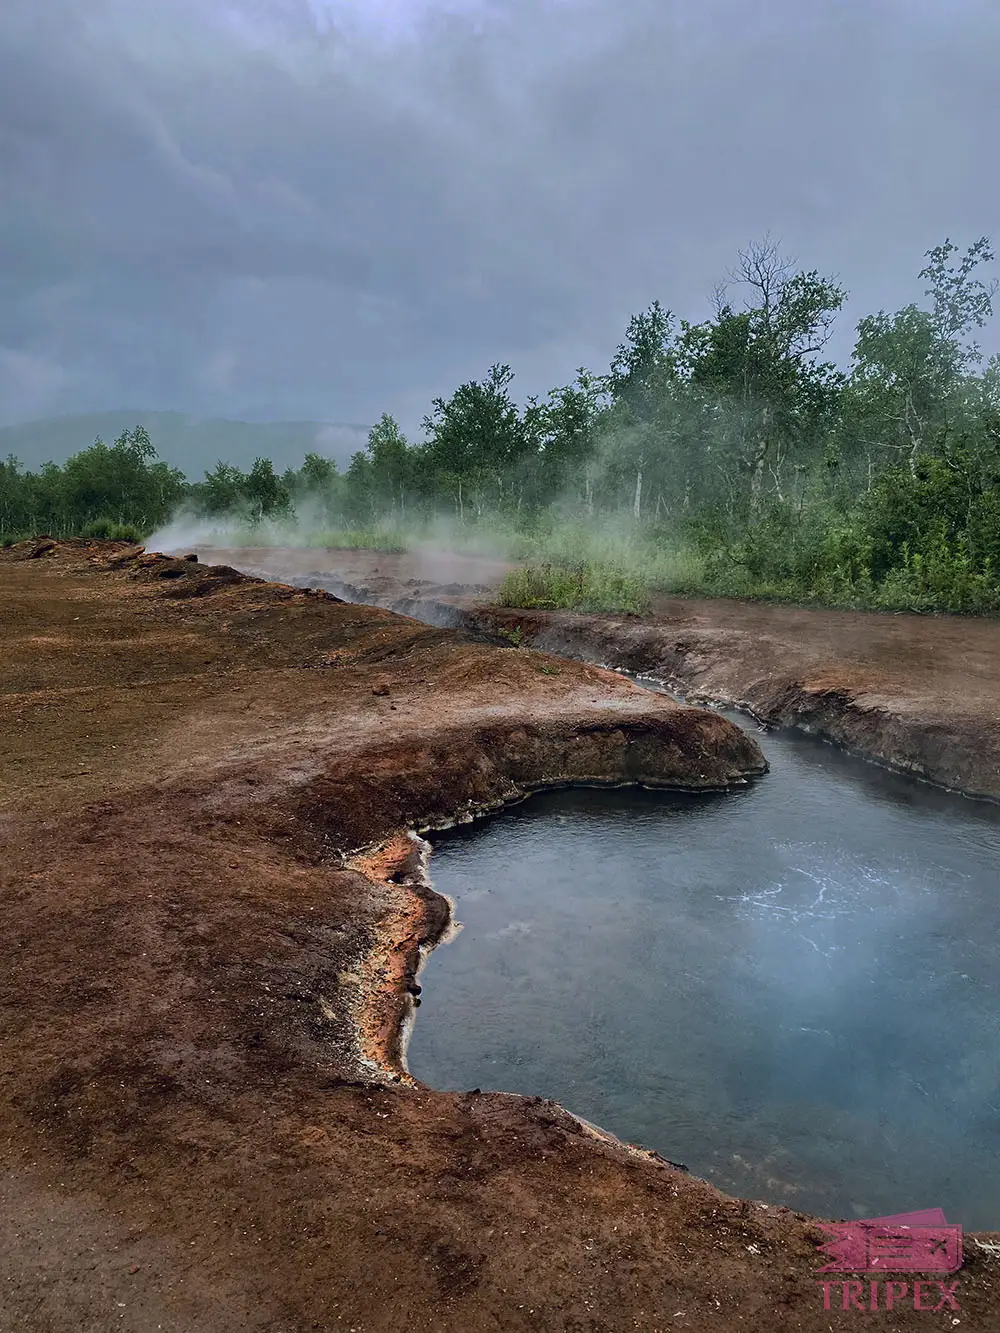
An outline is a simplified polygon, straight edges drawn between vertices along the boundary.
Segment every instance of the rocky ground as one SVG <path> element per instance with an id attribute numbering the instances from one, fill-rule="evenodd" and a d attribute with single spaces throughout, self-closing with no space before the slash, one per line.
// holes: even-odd
<path id="1" fill-rule="evenodd" d="M 1000 801 L 1000 620 L 814 609 L 724 600 L 657 598 L 650 618 L 496 609 L 488 604 L 507 567 L 503 562 L 451 555 L 259 550 L 229 555 L 246 564 L 286 571 L 282 576 L 324 582 L 347 595 L 444 624 L 461 624 L 494 633 L 514 633 L 521 642 L 552 652 L 657 676 L 694 702 L 712 702 L 746 709 L 771 726 L 797 726 L 874 761 L 964 793 Z"/>
<path id="2" fill-rule="evenodd" d="M 0 552 L 0 1322 L 2 1332 L 305 1330 L 799 1330 L 927 1328 L 930 1315 L 899 1295 L 893 1311 L 842 1311 L 840 1280 L 823 1295 L 816 1223 L 784 1209 L 730 1199 L 659 1158 L 595 1134 L 555 1104 L 514 1095 L 434 1092 L 406 1075 L 397 1038 L 416 1001 L 419 953 L 446 925 L 445 905 L 428 886 L 409 830 L 469 815 L 542 785 L 575 779 L 719 786 L 752 778 L 762 766 L 755 743 L 721 717 L 652 695 L 613 673 L 286 586 L 247 580 L 230 567 L 152 556 L 113 543 L 39 543 Z M 1000 1330 L 1000 1249 L 984 1236 L 966 1239 L 966 1261 L 944 1326 Z"/>

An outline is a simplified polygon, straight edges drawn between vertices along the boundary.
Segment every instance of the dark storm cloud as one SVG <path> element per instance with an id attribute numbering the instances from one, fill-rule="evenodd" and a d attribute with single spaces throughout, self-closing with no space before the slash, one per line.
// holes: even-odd
<path id="1" fill-rule="evenodd" d="M 655 298 L 696 319 L 741 245 L 769 230 L 805 265 L 838 273 L 855 295 L 854 313 L 919 297 L 921 253 L 948 234 L 963 242 L 997 229 L 1000 187 L 990 166 L 1000 124 L 994 84 L 1000 45 L 999 10 L 988 3 L 743 3 L 738 0 L 507 0 L 449 15 L 428 1 L 424 27 L 404 33 L 376 18 L 401 6 L 262 0 L 165 0 L 149 8 L 118 0 L 6 0 L 0 12 L 0 242 L 0 412 L 10 417 L 124 405 L 230 414 L 267 407 L 275 416 L 370 420 L 388 408 L 415 424 L 435 396 L 501 358 L 513 362 L 522 391 L 544 391 L 583 362 L 605 365 L 630 313 Z M 850 351 L 850 319 L 836 349 Z"/>

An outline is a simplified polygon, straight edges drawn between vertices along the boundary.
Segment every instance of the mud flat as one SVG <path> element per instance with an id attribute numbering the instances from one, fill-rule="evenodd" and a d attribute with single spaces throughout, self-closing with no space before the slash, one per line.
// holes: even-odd
<path id="1" fill-rule="evenodd" d="M 466 816 L 547 784 L 582 780 L 721 787 L 751 779 L 762 767 L 756 744 L 722 717 L 676 705 L 610 673 L 286 586 L 250 580 L 230 568 L 153 556 L 111 544 L 40 544 L 0 552 L 0 1059 L 0 1330 L 196 1331 L 579 1329 L 856 1329 L 857 1312 L 824 1307 L 815 1222 L 797 1213 L 729 1198 L 656 1157 L 593 1132 L 552 1102 L 503 1094 L 441 1094 L 410 1080 L 398 1059 L 399 1025 L 412 1011 L 418 955 L 446 925 L 444 902 L 424 883 L 406 830 Z M 965 1327 L 1000 1329 L 1000 1249 L 970 1237 L 957 1291 Z M 926 1328 L 910 1299 L 867 1317 L 872 1328 Z"/>
<path id="2" fill-rule="evenodd" d="M 464 625 L 500 635 L 514 633 L 520 642 L 539 649 L 656 677 L 692 701 L 746 709 L 770 726 L 792 727 L 818 736 L 864 758 L 971 796 L 1000 800 L 1000 620 L 797 608 L 736 601 L 659 598 L 649 618 L 498 609 L 487 604 L 508 565 L 474 557 L 356 552 L 260 551 L 228 554 L 233 560 L 289 572 L 284 576 L 325 581 L 346 595 L 442 624 Z"/>

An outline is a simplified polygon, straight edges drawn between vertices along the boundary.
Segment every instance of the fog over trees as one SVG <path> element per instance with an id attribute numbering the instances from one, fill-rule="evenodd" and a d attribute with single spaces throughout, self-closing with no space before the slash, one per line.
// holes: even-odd
<path id="1" fill-rule="evenodd" d="M 264 457 L 245 472 L 223 460 L 196 482 L 161 462 L 141 423 L 108 446 L 99 440 L 64 463 L 26 473 L 13 458 L 0 465 L 0 530 L 7 541 L 34 531 L 62 535 L 128 525 L 147 535 L 176 515 L 319 541 L 405 542 L 447 526 L 449 541 L 482 543 L 558 567 L 584 561 L 625 565 L 636 579 L 688 591 L 819 600 L 827 603 L 967 611 L 996 609 L 1000 601 L 1000 357 L 984 358 L 976 336 L 992 316 L 994 255 L 985 236 L 963 249 L 949 238 L 926 253 L 919 276 L 924 298 L 894 312 L 878 311 L 859 320 L 849 366 L 838 366 L 827 356 L 829 337 L 847 294 L 838 277 L 794 265 L 769 238 L 747 246 L 715 293 L 713 317 L 694 324 L 657 300 L 632 317 L 607 371 L 578 370 L 568 383 L 518 404 L 511 365 L 501 362 L 429 405 L 420 440 L 407 440 L 391 415 L 383 415 L 344 471 L 316 451 L 282 474 Z"/>

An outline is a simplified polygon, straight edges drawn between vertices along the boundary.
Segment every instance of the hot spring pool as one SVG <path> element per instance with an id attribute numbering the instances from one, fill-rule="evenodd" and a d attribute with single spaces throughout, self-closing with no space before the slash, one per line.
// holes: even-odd
<path id="1" fill-rule="evenodd" d="M 656 1149 L 729 1192 L 830 1216 L 871 1216 L 939 1205 L 966 1228 L 1000 1227 L 1000 809 L 943 793 L 854 760 L 808 737 L 761 735 L 773 771 L 749 788 L 722 795 L 583 790 L 543 794 L 497 816 L 435 837 L 430 871 L 436 888 L 454 898 L 462 932 L 433 953 L 421 977 L 424 994 L 407 1055 L 412 1073 L 435 1087 L 499 1089 L 548 1096 L 625 1139 Z"/>

